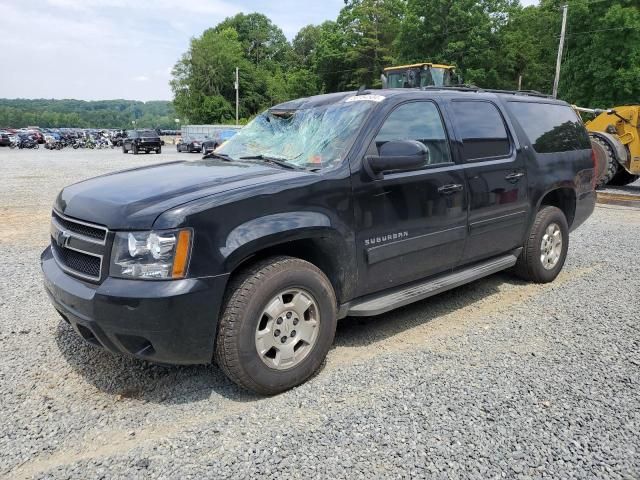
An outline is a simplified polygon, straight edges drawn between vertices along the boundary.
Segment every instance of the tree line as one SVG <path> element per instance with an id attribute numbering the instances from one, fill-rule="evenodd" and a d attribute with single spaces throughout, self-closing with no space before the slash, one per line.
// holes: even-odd
<path id="1" fill-rule="evenodd" d="M 146 102 L 122 100 L 86 101 L 79 100 L 27 99 L 0 99 L 0 127 L 22 127 L 29 126 L 52 127 L 107 128 L 132 128 L 134 120 L 136 127 L 172 129 L 176 128 L 175 120 L 176 114 L 171 101 L 150 101 Z"/>
<path id="2" fill-rule="evenodd" d="M 232 122 L 235 116 L 234 68 L 239 67 L 240 117 L 246 120 L 270 105 L 292 98 L 361 87 L 379 87 L 382 68 L 394 65 L 427 61 L 456 64 L 466 83 L 486 88 L 517 89 L 519 80 L 523 88 L 551 94 L 553 83 L 563 4 L 570 5 L 559 97 L 582 106 L 605 107 L 640 101 L 640 10 L 637 0 L 541 0 L 538 6 L 523 7 L 518 0 L 347 0 L 336 20 L 303 27 L 290 43 L 281 29 L 263 14 L 240 14 L 226 19 L 191 41 L 190 46 L 173 68 L 171 84 L 176 112 L 193 123 L 215 123 Z"/>

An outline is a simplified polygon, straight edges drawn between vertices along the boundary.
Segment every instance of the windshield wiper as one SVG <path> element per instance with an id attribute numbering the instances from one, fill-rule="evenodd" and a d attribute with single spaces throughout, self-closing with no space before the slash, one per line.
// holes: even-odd
<path id="1" fill-rule="evenodd" d="M 218 158 L 227 161 L 233 161 L 233 159 L 229 156 L 225 154 L 219 153 L 211 152 L 204 155 L 203 158 Z"/>
<path id="2" fill-rule="evenodd" d="M 244 160 L 261 160 L 281 166 L 285 168 L 297 170 L 303 170 L 303 168 L 294 164 L 290 163 L 285 160 L 274 157 L 258 154 L 260 155 L 255 155 L 239 157 L 239 159 Z"/>

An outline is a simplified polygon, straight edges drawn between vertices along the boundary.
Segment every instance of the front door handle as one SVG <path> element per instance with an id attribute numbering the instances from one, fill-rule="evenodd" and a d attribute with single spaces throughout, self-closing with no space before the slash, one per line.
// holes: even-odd
<path id="1" fill-rule="evenodd" d="M 463 191 L 463 185 L 459 184 L 449 184 L 440 187 L 437 189 L 439 194 L 445 195 L 449 195 L 459 191 Z"/>
<path id="2" fill-rule="evenodd" d="M 509 181 L 510 182 L 514 182 L 514 183 L 518 181 L 523 177 L 524 177 L 525 173 L 521 172 L 514 172 L 505 176 L 505 180 Z"/>

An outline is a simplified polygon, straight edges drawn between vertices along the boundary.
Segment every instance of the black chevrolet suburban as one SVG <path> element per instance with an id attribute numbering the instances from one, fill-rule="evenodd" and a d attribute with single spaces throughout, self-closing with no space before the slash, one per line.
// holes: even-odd
<path id="1" fill-rule="evenodd" d="M 51 220 L 51 243 L 41 256 L 45 287 L 57 312 L 87 341 L 106 350 L 164 364 L 216 363 L 236 384 L 263 394 L 276 394 L 303 382 L 318 369 L 332 344 L 338 318 L 377 315 L 505 269 L 534 282 L 550 282 L 561 272 L 568 251 L 569 233 L 585 221 L 594 210 L 594 158 L 585 128 L 569 104 L 539 95 L 458 88 L 374 90 L 323 95 L 291 101 L 268 109 L 205 160 L 173 162 L 104 175 L 63 188 L 54 203 Z"/>
<path id="2" fill-rule="evenodd" d="M 125 154 L 131 151 L 135 154 L 142 152 L 149 153 L 153 151 L 157 154 L 161 154 L 161 148 L 162 144 L 161 140 L 156 132 L 152 130 L 131 130 L 127 132 L 126 136 L 122 141 L 122 150 Z"/>

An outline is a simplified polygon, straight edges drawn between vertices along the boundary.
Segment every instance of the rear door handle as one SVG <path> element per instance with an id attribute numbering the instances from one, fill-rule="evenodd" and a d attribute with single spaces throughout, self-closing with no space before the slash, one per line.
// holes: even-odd
<path id="1" fill-rule="evenodd" d="M 516 182 L 520 180 L 523 176 L 524 178 L 525 173 L 521 172 L 514 172 L 505 176 L 505 180 L 512 182 Z"/>
<path id="2" fill-rule="evenodd" d="M 449 184 L 440 187 L 437 189 L 440 194 L 445 195 L 449 195 L 459 191 L 463 191 L 463 185 L 459 184 Z"/>

